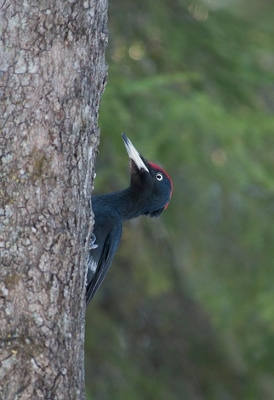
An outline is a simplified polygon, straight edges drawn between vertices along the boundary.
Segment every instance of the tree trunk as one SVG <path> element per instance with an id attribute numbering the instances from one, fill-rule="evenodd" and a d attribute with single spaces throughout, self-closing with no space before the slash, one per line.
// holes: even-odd
<path id="1" fill-rule="evenodd" d="M 0 347 L 0 398 L 5 400 L 20 399 L 84 399 L 84 364 L 85 278 L 88 241 L 92 225 L 90 206 L 94 159 L 99 135 L 97 122 L 100 99 L 105 84 L 106 72 L 104 53 L 107 40 L 107 0 L 67 1 L 40 1 L 6 0 L 2 4 L 0 26 L 3 31 L 0 35 L 1 119 L 0 147 L 1 151 L 0 188 L 0 211 L 1 225 L 0 248 L 1 254 L 0 283 Z"/>

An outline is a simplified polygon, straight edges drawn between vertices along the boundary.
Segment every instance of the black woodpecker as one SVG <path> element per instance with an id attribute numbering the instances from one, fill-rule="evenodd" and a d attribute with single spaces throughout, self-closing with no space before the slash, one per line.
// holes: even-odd
<path id="1" fill-rule="evenodd" d="M 123 221 L 132 219 L 142 215 L 147 215 L 151 217 L 157 217 L 166 209 L 172 196 L 173 186 L 172 181 L 168 174 L 159 166 L 146 160 L 140 155 L 126 135 L 122 133 L 122 137 L 130 160 L 130 186 L 126 189 L 117 192 L 101 195 L 92 196 L 92 207 L 95 218 L 95 224 L 89 251 L 86 290 L 86 306 L 91 301 L 94 295 L 103 281 L 111 264 L 121 238 L 122 226 Z"/>

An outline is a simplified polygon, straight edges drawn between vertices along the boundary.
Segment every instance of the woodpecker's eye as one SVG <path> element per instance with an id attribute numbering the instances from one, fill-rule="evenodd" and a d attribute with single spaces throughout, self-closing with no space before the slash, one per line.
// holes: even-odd
<path id="1" fill-rule="evenodd" d="M 159 181 L 161 181 L 163 179 L 163 175 L 161 173 L 157 173 L 156 175 L 156 179 Z"/>

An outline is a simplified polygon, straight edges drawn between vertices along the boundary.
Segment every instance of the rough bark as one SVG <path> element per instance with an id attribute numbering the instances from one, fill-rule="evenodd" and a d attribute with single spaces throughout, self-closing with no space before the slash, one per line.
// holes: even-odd
<path id="1" fill-rule="evenodd" d="M 18 399 L 74 399 L 84 398 L 84 356 L 83 352 L 85 311 L 84 294 L 87 249 L 92 223 L 89 200 L 91 195 L 94 158 L 99 136 L 97 121 L 99 104 L 106 77 L 104 53 L 107 39 L 106 23 L 107 17 L 107 0 L 81 1 L 42 1 L 4 0 L 1 7 L 0 61 L 1 117 L 0 146 L 1 155 L 0 174 L 0 214 L 1 224 L 0 249 L 1 253 L 0 284 L 0 383 L 0 398 L 5 400 Z"/>

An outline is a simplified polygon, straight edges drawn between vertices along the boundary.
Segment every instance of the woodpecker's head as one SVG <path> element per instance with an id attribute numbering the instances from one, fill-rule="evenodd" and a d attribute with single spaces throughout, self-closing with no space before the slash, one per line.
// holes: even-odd
<path id="1" fill-rule="evenodd" d="M 173 185 L 170 176 L 159 166 L 144 159 L 139 153 L 124 133 L 122 135 L 128 155 L 130 159 L 131 187 L 135 192 L 137 201 L 142 204 L 143 210 L 143 214 L 148 215 L 151 217 L 158 217 L 167 207 L 171 198 L 173 190 Z"/>

